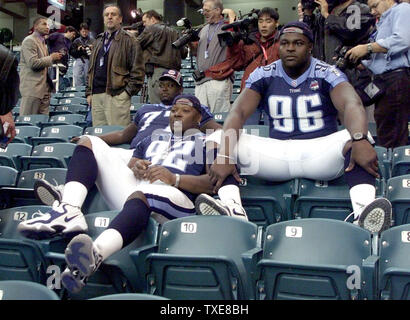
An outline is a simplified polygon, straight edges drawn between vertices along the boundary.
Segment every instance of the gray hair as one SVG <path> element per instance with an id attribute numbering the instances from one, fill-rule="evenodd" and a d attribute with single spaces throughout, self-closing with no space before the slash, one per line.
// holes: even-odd
<path id="1" fill-rule="evenodd" d="M 203 0 L 202 3 L 203 4 L 207 2 L 213 2 L 214 6 L 214 8 L 219 8 L 221 11 L 222 12 L 224 8 L 223 5 L 222 0 Z"/>

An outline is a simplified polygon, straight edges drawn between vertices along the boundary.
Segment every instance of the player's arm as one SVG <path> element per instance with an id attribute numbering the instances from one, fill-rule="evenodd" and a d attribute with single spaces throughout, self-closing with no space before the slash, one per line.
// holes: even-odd
<path id="1" fill-rule="evenodd" d="M 239 130 L 242 129 L 245 122 L 255 111 L 261 99 L 261 95 L 253 89 L 246 88 L 236 99 L 232 109 L 224 123 L 221 144 L 216 158 L 214 163 L 211 167 L 209 174 L 211 176 L 211 180 L 215 185 L 215 191 L 217 191 L 227 176 L 232 175 L 239 181 L 241 180 L 233 162 L 233 151 L 239 138 Z"/>
<path id="2" fill-rule="evenodd" d="M 132 122 L 127 127 L 122 130 L 108 133 L 103 135 L 98 136 L 109 145 L 117 145 L 126 143 L 130 143 L 137 133 L 138 131 L 138 127 L 134 124 L 136 123 Z"/>
<path id="3" fill-rule="evenodd" d="M 352 137 L 356 133 L 362 133 L 367 135 L 368 131 L 367 118 L 365 111 L 359 96 L 357 94 L 349 82 L 342 82 L 336 86 L 330 93 L 332 101 L 339 113 L 339 117 Z M 373 147 L 367 139 L 352 142 L 352 151 L 350 164 L 346 171 L 351 171 L 354 167 L 355 163 L 364 168 L 368 172 L 374 176 L 379 178 L 378 170 L 377 155 Z"/>
<path id="4" fill-rule="evenodd" d="M 206 130 L 212 130 L 216 131 L 217 130 L 222 129 L 222 125 L 221 125 L 218 123 L 213 119 L 207 121 L 204 125 L 200 127 L 200 131 L 204 133 L 206 133 Z"/>

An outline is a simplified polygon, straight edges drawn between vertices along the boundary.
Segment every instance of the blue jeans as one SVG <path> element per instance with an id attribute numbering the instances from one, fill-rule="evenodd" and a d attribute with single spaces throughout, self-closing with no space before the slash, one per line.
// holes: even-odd
<path id="1" fill-rule="evenodd" d="M 86 84 L 88 69 L 89 65 L 89 61 L 88 59 L 84 59 L 84 63 L 81 59 L 76 59 L 73 66 L 73 85 L 76 86 L 85 86 Z"/>

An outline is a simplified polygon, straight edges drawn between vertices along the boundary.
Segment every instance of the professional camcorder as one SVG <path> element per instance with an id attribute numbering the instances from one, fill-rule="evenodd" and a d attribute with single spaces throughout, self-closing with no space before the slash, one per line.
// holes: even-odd
<path id="1" fill-rule="evenodd" d="M 185 17 L 177 21 L 177 26 L 186 28 L 185 29 L 185 30 L 180 38 L 171 44 L 174 48 L 179 49 L 184 46 L 190 42 L 197 41 L 199 40 L 199 36 L 198 36 L 201 29 L 201 27 L 196 28 L 192 28 L 192 24 L 188 18 Z"/>
<path id="2" fill-rule="evenodd" d="M 218 39 L 221 46 L 222 47 L 228 46 L 229 47 L 243 39 L 245 44 L 251 44 L 255 41 L 249 35 L 254 34 L 258 31 L 258 19 L 257 15 L 260 10 L 258 9 L 253 9 L 250 13 L 246 14 L 238 21 L 222 26 L 222 30 L 234 29 L 233 30 L 218 34 Z"/>
<path id="3" fill-rule="evenodd" d="M 335 50 L 336 57 L 335 55 L 336 62 L 335 63 L 336 67 L 343 71 L 347 69 L 353 69 L 357 67 L 361 62 L 362 60 L 366 60 L 370 58 L 369 55 L 367 55 L 358 60 L 356 63 L 353 62 L 349 59 L 345 58 L 346 53 L 352 48 L 354 47 L 350 46 L 347 46 L 339 45 Z"/>

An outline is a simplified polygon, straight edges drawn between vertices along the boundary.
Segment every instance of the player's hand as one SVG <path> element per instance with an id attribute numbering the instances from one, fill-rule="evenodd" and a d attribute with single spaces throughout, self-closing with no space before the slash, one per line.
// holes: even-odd
<path id="1" fill-rule="evenodd" d="M 164 167 L 155 165 L 150 167 L 149 167 L 146 173 L 146 179 L 150 181 L 150 183 L 152 183 L 158 180 L 159 180 L 169 185 L 174 185 L 176 182 L 176 178 L 175 174 L 174 174 Z"/>
<path id="2" fill-rule="evenodd" d="M 147 160 L 144 160 L 138 159 L 132 166 L 131 168 L 133 172 L 135 177 L 140 180 L 147 179 L 147 176 L 148 168 L 151 164 L 151 162 Z"/>
<path id="3" fill-rule="evenodd" d="M 362 141 L 352 142 L 352 149 L 350 162 L 348 168 L 344 171 L 348 172 L 352 171 L 356 164 L 360 166 L 365 170 L 376 178 L 380 178 L 378 166 L 377 154 L 372 145 L 366 140 L 360 140 Z"/>
<path id="4" fill-rule="evenodd" d="M 88 105 L 91 107 L 92 103 L 92 95 L 89 95 L 86 97 Z"/>
<path id="5" fill-rule="evenodd" d="M 217 193 L 222 184 L 229 175 L 233 175 L 234 178 L 239 182 L 241 182 L 241 179 L 238 172 L 237 173 L 236 165 L 228 162 L 231 160 L 223 157 L 217 156 L 214 162 L 210 168 L 209 174 L 211 178 L 211 181 L 214 185 L 214 193 Z"/>
<path id="6" fill-rule="evenodd" d="M 51 53 L 50 55 L 53 61 L 54 62 L 60 60 L 63 56 L 63 54 L 59 52 L 53 52 L 55 53 Z"/>
<path id="7" fill-rule="evenodd" d="M 77 144 L 80 139 L 80 136 L 76 136 L 70 139 L 71 144 L 72 143 L 73 143 Z"/>

